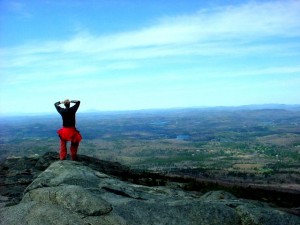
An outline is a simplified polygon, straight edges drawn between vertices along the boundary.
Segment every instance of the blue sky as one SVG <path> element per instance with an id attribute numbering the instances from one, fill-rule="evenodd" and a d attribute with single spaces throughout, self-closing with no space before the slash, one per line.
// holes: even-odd
<path id="1" fill-rule="evenodd" d="M 275 103 L 288 104 L 299 104 L 300 88 L 300 1 L 203 1 L 109 0 L 88 1 L 70 0 L 56 1 L 52 0 L 10 1 L 0 0 L 0 113 L 38 113 L 54 111 L 53 103 L 67 98 L 82 100 L 80 111 L 93 109 L 102 110 L 128 110 L 158 108 L 207 106 L 228 106 Z"/>

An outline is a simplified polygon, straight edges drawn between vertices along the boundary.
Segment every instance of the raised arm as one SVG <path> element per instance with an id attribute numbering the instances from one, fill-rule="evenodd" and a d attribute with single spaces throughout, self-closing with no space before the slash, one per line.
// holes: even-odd
<path id="1" fill-rule="evenodd" d="M 58 105 L 62 104 L 62 101 L 57 101 L 59 102 L 55 102 L 54 105 L 58 112 L 60 111 L 61 107 Z"/>
<path id="2" fill-rule="evenodd" d="M 72 105 L 72 110 L 73 108 L 76 112 L 79 107 L 80 103 L 80 101 L 78 100 L 72 100 L 69 102 L 74 103 L 76 104 L 73 106 Z"/>

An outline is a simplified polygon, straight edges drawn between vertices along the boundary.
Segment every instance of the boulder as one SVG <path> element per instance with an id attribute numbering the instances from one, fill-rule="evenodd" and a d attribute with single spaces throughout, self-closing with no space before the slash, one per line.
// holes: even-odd
<path id="1" fill-rule="evenodd" d="M 53 187 L 63 185 L 75 185 L 79 186 L 92 188 L 96 188 L 99 181 L 95 172 L 95 171 L 88 167 L 82 165 L 81 163 L 73 161 L 57 161 L 52 164 L 26 188 L 25 193 L 29 191 L 37 188 L 48 187 Z"/>
<path id="2" fill-rule="evenodd" d="M 120 204 L 115 207 L 115 211 L 127 221 L 134 225 L 142 224 L 155 225 L 165 224 L 184 225 L 221 225 L 219 224 L 228 225 L 240 225 L 241 219 L 235 210 L 221 204 L 203 202 L 199 200 L 170 200 L 166 201 L 162 200 L 163 201 L 131 201 L 125 204 Z"/>
<path id="3" fill-rule="evenodd" d="M 3 225 L 18 225 L 22 224 L 39 225 L 43 224 L 44 225 L 64 225 L 69 224 L 78 225 L 82 225 L 81 219 L 79 215 L 56 205 L 31 201 L 32 202 L 20 203 L 17 205 L 1 209 L 0 212 L 1 219 L 0 224 Z"/>
<path id="4" fill-rule="evenodd" d="M 97 216 L 109 213 L 112 209 L 111 205 L 100 197 L 95 195 L 89 191 L 85 189 L 80 186 L 68 185 L 63 186 L 42 188 L 35 189 L 31 191 L 26 193 L 21 202 L 27 202 L 34 201 L 60 205 L 60 206 L 70 210 L 71 211 L 79 213 L 85 216 Z"/>

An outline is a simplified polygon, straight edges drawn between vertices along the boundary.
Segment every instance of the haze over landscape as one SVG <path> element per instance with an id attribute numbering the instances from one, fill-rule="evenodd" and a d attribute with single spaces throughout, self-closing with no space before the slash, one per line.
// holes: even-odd
<path id="1" fill-rule="evenodd" d="M 208 106 L 230 106 L 273 103 L 290 104 L 298 104 L 300 92 L 299 60 L 300 44 L 300 1 L 293 0 L 283 1 L 140 1 L 133 0 L 117 1 L 35 1 L 14 0 L 0 2 L 0 114 L 54 112 L 53 103 L 66 98 L 82 100 L 80 111 L 95 110 L 126 110 L 179 107 Z"/>

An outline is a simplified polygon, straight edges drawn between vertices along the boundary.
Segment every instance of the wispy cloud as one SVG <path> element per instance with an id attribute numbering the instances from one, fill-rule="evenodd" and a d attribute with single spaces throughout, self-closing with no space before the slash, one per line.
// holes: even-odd
<path id="1" fill-rule="evenodd" d="M 166 47 L 183 46 L 195 44 L 205 45 L 216 43 L 218 48 L 221 42 L 244 44 L 265 38 L 274 37 L 280 38 L 289 37 L 299 37 L 300 33 L 300 21 L 299 17 L 300 11 L 300 1 L 281 1 L 282 2 L 253 3 L 232 7 L 220 8 L 210 11 L 203 10 L 191 15 L 181 16 L 173 18 L 165 18 L 160 20 L 152 26 L 140 30 L 98 37 L 90 35 L 81 35 L 63 44 L 63 49 L 68 52 L 104 52 L 108 50 L 120 50 L 130 48 L 146 48 L 145 51 L 155 47 Z"/>
<path id="2" fill-rule="evenodd" d="M 288 38 L 300 36 L 300 1 L 272 1 L 263 3 L 253 2 L 242 5 L 222 8 L 216 8 L 210 11 L 202 10 L 192 15 L 186 15 L 173 18 L 165 18 L 161 19 L 151 26 L 138 30 L 99 36 L 86 33 L 80 33 L 73 38 L 65 40 L 42 43 L 33 43 L 26 45 L 8 49 L 2 49 L 4 52 L 4 59 L 9 61 L 4 64 L 14 66 L 19 66 L 42 62 L 47 58 L 53 60 L 57 57 L 72 57 L 76 60 L 75 54 L 90 57 L 95 60 L 106 60 L 141 59 L 188 55 L 222 55 L 230 53 L 248 54 L 248 53 L 269 51 L 273 48 L 276 52 L 284 42 L 275 43 L 269 42 L 269 38 Z M 292 44 L 297 46 L 298 41 Z M 282 47 L 280 52 L 284 52 Z"/>

